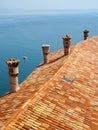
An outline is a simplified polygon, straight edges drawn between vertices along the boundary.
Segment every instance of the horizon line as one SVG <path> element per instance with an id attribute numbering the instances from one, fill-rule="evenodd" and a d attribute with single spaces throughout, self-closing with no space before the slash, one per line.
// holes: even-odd
<path id="1" fill-rule="evenodd" d="M 61 8 L 53 8 L 45 9 L 47 8 L 41 9 L 43 8 L 37 9 L 33 9 L 29 8 L 31 9 L 27 8 L 0 8 L 1 9 L 5 9 L 14 10 L 18 9 L 21 10 L 98 10 L 97 8 L 65 8 L 67 9 Z"/>

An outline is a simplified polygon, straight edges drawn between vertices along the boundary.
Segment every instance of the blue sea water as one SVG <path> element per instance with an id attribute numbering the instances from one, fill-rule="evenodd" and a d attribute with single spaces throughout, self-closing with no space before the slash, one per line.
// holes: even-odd
<path id="1" fill-rule="evenodd" d="M 49 10 L 45 11 L 45 10 L 41 11 L 37 11 L 37 10 L 33 11 L 23 12 L 18 12 L 18 13 L 11 11 L 5 12 L 1 10 L 0 11 L 0 95 L 1 95 L 8 91 L 10 87 L 9 80 L 8 70 L 7 65 L 5 62 L 8 58 L 16 58 L 21 60 L 20 64 L 19 65 L 19 83 L 21 83 L 36 67 L 43 59 L 43 57 L 41 47 L 42 44 L 50 44 L 51 48 L 51 52 L 61 48 L 63 47 L 62 38 L 64 35 L 68 34 L 72 36 L 72 44 L 74 44 L 82 40 L 83 40 L 83 30 L 86 29 L 90 30 L 89 38 L 93 36 L 98 35 L 98 10 L 53 10 L 49 11 Z M 28 57 L 25 61 L 23 58 L 24 55 Z"/>

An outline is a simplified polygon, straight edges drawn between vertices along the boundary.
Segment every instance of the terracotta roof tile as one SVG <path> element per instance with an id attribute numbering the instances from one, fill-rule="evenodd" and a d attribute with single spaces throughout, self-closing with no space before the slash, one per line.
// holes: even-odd
<path id="1" fill-rule="evenodd" d="M 0 108 L 1 111 L 0 116 L 1 124 L 5 130 L 19 130 L 23 129 L 30 130 L 97 130 L 98 128 L 98 71 L 98 37 L 93 37 L 93 38 L 83 41 L 75 45 L 71 54 L 67 57 L 63 55 L 63 51 L 62 49 L 54 53 L 50 54 L 49 58 L 51 62 L 45 65 L 40 65 L 33 73 L 32 71 L 31 75 L 20 85 L 22 89 L 15 93 L 1 97 Z"/>
<path id="2" fill-rule="evenodd" d="M 22 88 L 16 93 L 7 94 L 1 97 L 0 100 L 0 126 L 2 126 L 5 121 L 10 118 L 13 113 L 16 112 L 17 109 L 21 107 L 22 107 L 23 104 L 34 96 L 35 92 L 37 95 L 37 91 L 42 88 L 45 83 L 46 82 L 54 75 L 63 64 L 64 63 L 64 59 L 68 58 L 67 57 L 65 58 L 63 53 L 63 49 L 59 50 L 55 52 L 50 54 L 48 58 L 49 58 L 49 64 L 44 65 L 42 62 L 27 78 L 24 82 L 20 84 L 20 88 Z"/>

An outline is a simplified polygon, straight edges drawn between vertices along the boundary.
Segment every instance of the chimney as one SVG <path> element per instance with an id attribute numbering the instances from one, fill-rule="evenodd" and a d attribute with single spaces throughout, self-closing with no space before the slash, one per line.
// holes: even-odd
<path id="1" fill-rule="evenodd" d="M 15 92 L 19 90 L 18 81 L 18 73 L 19 73 L 18 69 L 18 65 L 20 61 L 21 60 L 19 60 L 12 58 L 10 60 L 9 58 L 6 62 L 8 66 L 10 79 L 10 92 Z"/>
<path id="2" fill-rule="evenodd" d="M 71 36 L 67 35 L 66 34 L 63 38 L 63 42 L 64 50 L 64 54 L 65 56 L 69 54 L 70 52 L 71 39 Z"/>
<path id="3" fill-rule="evenodd" d="M 49 52 L 50 46 L 51 45 L 42 45 L 42 49 L 44 58 L 44 64 L 48 63 L 48 58 L 47 57 Z"/>
<path id="4" fill-rule="evenodd" d="M 85 30 L 83 31 L 84 35 L 84 39 L 85 41 L 88 37 L 89 30 Z"/>

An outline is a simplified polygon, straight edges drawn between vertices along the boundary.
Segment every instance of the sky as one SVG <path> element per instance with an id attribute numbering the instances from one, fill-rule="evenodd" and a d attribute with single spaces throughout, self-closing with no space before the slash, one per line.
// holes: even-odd
<path id="1" fill-rule="evenodd" d="M 0 8 L 1 8 L 18 9 L 16 8 L 20 9 L 98 9 L 98 0 L 0 0 Z"/>

